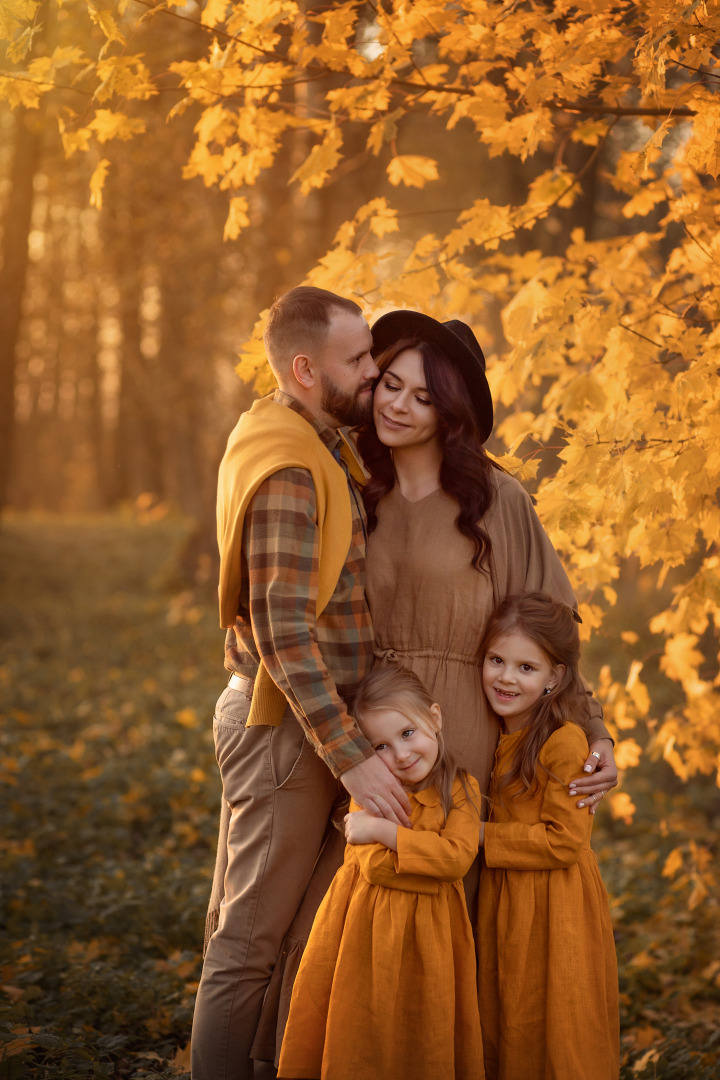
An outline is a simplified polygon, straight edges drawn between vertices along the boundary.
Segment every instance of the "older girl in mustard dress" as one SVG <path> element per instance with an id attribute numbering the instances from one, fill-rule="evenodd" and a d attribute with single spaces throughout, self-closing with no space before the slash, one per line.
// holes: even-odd
<path id="1" fill-rule="evenodd" d="M 440 709 L 413 673 L 390 669 L 374 671 L 360 686 L 354 708 L 359 724 L 381 758 L 408 789 L 412 806 L 412 829 L 403 828 L 352 806 L 345 819 L 346 857 L 319 909 L 295 981 L 277 1076 L 321 1080 L 482 1080 L 484 1076 L 473 939 L 461 882 L 477 853 L 480 825 L 478 784 L 454 763 L 443 747 Z"/>
<path id="2" fill-rule="evenodd" d="M 492 810 L 490 820 L 480 828 L 485 862 L 480 878 L 479 921 L 479 989 L 487 1080 L 617 1080 L 619 1069 L 619 1019 L 617 965 L 607 897 L 590 843 L 592 817 L 577 812 L 565 789 L 582 764 L 588 749 L 585 734 L 576 724 L 579 644 L 576 626 L 568 608 L 539 593 L 507 598 L 491 617 L 483 647 L 483 685 L 490 704 L 502 726 L 491 786 Z"/>

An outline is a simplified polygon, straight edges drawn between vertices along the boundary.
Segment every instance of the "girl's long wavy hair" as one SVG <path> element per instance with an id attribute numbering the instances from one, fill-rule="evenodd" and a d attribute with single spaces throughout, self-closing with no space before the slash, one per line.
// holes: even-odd
<path id="1" fill-rule="evenodd" d="M 353 701 L 352 713 L 362 731 L 364 719 L 370 712 L 387 709 L 395 710 L 407 719 L 408 723 L 437 738 L 438 746 L 438 757 L 429 775 L 417 786 L 417 790 L 434 787 L 438 790 L 446 818 L 453 806 L 452 791 L 455 780 L 459 778 L 468 801 L 479 814 L 479 809 L 469 787 L 467 771 L 460 767 L 445 745 L 442 728 L 438 726 L 430 710 L 434 700 L 422 682 L 414 672 L 394 666 L 374 669 L 358 685 Z"/>
<path id="2" fill-rule="evenodd" d="M 505 471 L 490 459 L 483 447 L 467 385 L 453 361 L 434 345 L 417 339 L 403 339 L 388 347 L 376 359 L 382 378 L 386 369 L 399 354 L 410 347 L 421 353 L 428 395 L 438 414 L 442 460 L 439 485 L 460 505 L 456 528 L 474 544 L 472 564 L 478 571 L 484 568 L 491 551 L 491 540 L 479 523 L 491 504 L 494 490 L 491 479 L 493 469 Z M 358 449 L 371 476 L 363 491 L 367 513 L 369 533 L 377 526 L 377 503 L 395 486 L 396 480 L 391 451 L 379 440 L 373 424 L 369 423 L 359 430 Z"/>
<path id="3" fill-rule="evenodd" d="M 540 750 L 551 734 L 569 721 L 577 720 L 580 710 L 588 710 L 586 689 L 579 672 L 580 645 L 577 624 L 573 611 L 544 593 L 536 592 L 506 597 L 495 609 L 489 620 L 479 654 L 483 659 L 498 638 L 511 633 L 523 634 L 539 646 L 552 666 L 564 665 L 564 671 L 555 687 L 539 699 L 516 749 L 510 768 L 499 783 L 499 791 L 515 785 L 514 797 L 530 797 L 537 789 L 537 775 Z"/>

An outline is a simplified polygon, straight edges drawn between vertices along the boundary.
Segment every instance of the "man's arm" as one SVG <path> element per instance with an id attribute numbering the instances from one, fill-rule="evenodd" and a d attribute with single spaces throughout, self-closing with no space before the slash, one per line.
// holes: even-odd
<path id="1" fill-rule="evenodd" d="M 316 627 L 316 610 L 319 566 L 315 492 L 309 471 L 294 468 L 279 471 L 260 484 L 246 513 L 243 543 L 249 586 L 250 621 L 260 657 L 272 679 L 284 693 L 295 715 L 319 754 L 336 777 L 340 778 L 354 797 L 369 810 L 404 824 L 408 821 L 404 808 L 408 801 L 400 784 L 374 753 L 342 701 L 319 648 Z"/>

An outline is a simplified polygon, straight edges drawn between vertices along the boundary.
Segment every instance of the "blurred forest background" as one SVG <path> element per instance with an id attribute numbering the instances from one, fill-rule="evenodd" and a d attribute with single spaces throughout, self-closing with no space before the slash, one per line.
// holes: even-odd
<path id="1" fill-rule="evenodd" d="M 720 1076 L 720 911 L 717 875 L 720 744 L 718 633 L 720 622 L 720 330 L 720 197 L 720 4 L 658 0 L 643 3 L 399 0 L 335 3 L 284 0 L 0 0 L 0 439 L 0 705 L 6 722 L 0 747 L 3 924 L 0 1077 L 169 1077 L 184 1072 L 219 793 L 208 721 L 223 675 L 215 606 L 214 498 L 217 465 L 238 412 L 270 385 L 261 347 L 262 313 L 279 293 L 305 279 L 357 299 L 371 318 L 394 306 L 472 322 L 484 349 L 497 410 L 490 450 L 527 485 L 576 586 L 585 622 L 587 670 L 614 730 L 623 783 L 596 818 L 596 846 L 612 900 L 621 969 L 624 1077 Z"/>

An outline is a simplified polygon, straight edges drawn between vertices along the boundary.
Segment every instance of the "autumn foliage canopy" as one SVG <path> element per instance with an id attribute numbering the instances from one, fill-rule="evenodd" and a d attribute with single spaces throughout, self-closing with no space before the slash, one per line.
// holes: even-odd
<path id="1" fill-rule="evenodd" d="M 359 160 L 376 168 L 378 197 L 348 207 L 328 252 L 306 271 L 306 281 L 358 299 L 370 316 L 396 306 L 469 321 L 485 349 L 498 418 L 492 451 L 536 493 L 538 511 L 578 591 L 586 637 L 611 620 L 623 638 L 622 664 L 602 666 L 597 689 L 616 737 L 620 769 L 636 765 L 642 753 L 665 758 L 680 777 L 717 773 L 720 765 L 720 706 L 717 635 L 720 624 L 720 328 L 720 198 L 716 183 L 720 165 L 720 4 L 677 0 L 544 2 L 537 0 L 395 0 L 307 4 L 290 0 L 219 0 L 154 3 L 150 0 L 58 0 L 60 43 L 44 56 L 32 53 L 42 14 L 37 0 L 3 0 L 0 35 L 8 45 L 0 95 L 15 108 L 47 110 L 68 155 L 86 156 L 90 202 L 99 207 L 117 143 L 154 136 L 146 103 L 162 94 L 168 123 L 190 113 L 196 137 L 183 174 L 227 193 L 226 239 L 235 240 L 253 225 L 265 178 L 283 161 L 289 199 L 322 202 L 324 187 L 343 184 Z M 151 48 L 178 19 L 193 29 L 195 48 L 158 69 Z M 270 381 L 262 350 L 262 316 L 242 353 L 239 374 L 263 391 Z M 644 582 L 640 623 L 615 611 L 622 582 Z M 447 154 L 460 141 L 470 149 L 461 205 Z M 658 710 L 647 687 L 647 665 L 671 685 L 667 706 Z M 621 791 L 612 802 L 618 816 L 632 814 L 631 798 Z M 408 197 L 422 191 L 424 213 L 408 212 Z"/>

